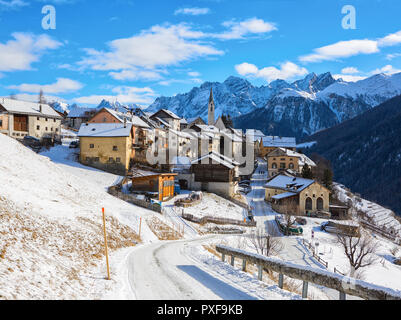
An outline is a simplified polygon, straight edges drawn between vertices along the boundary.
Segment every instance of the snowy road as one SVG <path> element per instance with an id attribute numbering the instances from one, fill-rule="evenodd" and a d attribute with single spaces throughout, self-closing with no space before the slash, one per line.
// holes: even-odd
<path id="1" fill-rule="evenodd" d="M 222 236 L 209 235 L 198 239 L 166 242 L 159 242 L 144 246 L 133 251 L 128 259 L 128 280 L 136 298 L 142 300 L 230 300 L 281 299 L 299 299 L 298 295 L 281 290 L 276 286 L 268 286 L 260 282 L 253 276 L 231 267 L 228 263 L 224 263 L 206 253 L 199 247 L 204 243 Z"/>

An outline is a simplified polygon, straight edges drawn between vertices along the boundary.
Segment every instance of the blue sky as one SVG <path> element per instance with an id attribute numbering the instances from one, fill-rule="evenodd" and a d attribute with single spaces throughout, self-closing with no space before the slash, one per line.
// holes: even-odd
<path id="1" fill-rule="evenodd" d="M 389 74 L 401 71 L 401 3 L 397 0 L 300 0 L 294 1 L 268 0 L 264 1 L 210 0 L 187 1 L 161 0 L 136 1 L 122 0 L 113 1 L 99 0 L 0 0 L 0 95 L 7 96 L 14 92 L 21 99 L 35 99 L 41 87 L 50 100 L 56 99 L 85 106 L 97 104 L 104 98 L 125 103 L 137 103 L 147 105 L 160 95 L 172 95 L 185 92 L 205 81 L 223 81 L 231 75 L 244 77 L 256 85 L 266 84 L 278 78 L 292 81 L 303 77 L 310 72 L 321 73 L 329 71 L 334 75 L 352 82 L 380 72 Z M 46 5 L 53 5 L 56 10 L 56 30 L 46 30 L 42 28 L 42 8 Z M 344 15 L 341 10 L 346 4 L 355 7 L 356 29 L 345 29 L 341 26 Z"/>

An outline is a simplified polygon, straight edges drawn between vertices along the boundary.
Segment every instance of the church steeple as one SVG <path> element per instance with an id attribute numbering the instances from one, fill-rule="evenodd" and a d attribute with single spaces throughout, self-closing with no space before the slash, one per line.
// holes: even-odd
<path id="1" fill-rule="evenodd" d="M 214 115 L 215 110 L 215 106 L 214 101 L 212 88 L 211 88 L 209 100 L 208 107 L 208 125 L 214 125 L 215 123 L 215 113 Z"/>

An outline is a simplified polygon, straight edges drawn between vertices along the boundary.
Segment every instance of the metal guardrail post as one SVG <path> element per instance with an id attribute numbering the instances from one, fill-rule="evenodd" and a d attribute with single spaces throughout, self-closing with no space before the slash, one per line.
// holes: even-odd
<path id="1" fill-rule="evenodd" d="M 258 265 L 258 280 L 261 281 L 262 281 L 263 270 L 262 265 Z"/>
<path id="2" fill-rule="evenodd" d="M 234 266 L 234 262 L 235 258 L 233 254 L 231 257 L 231 266 Z"/>
<path id="3" fill-rule="evenodd" d="M 280 273 L 279 276 L 279 280 L 278 284 L 280 289 L 283 289 L 284 275 Z"/>
<path id="4" fill-rule="evenodd" d="M 225 254 L 223 252 L 222 257 L 222 261 L 225 262 Z"/>
<path id="5" fill-rule="evenodd" d="M 307 281 L 303 281 L 302 297 L 302 298 L 306 299 L 307 298 L 308 288 L 308 283 Z"/>
<path id="6" fill-rule="evenodd" d="M 242 271 L 246 272 L 246 266 L 247 262 L 246 259 L 243 259 L 242 267 Z"/>
<path id="7" fill-rule="evenodd" d="M 339 300 L 346 300 L 346 294 L 344 292 L 340 292 L 339 295 Z"/>

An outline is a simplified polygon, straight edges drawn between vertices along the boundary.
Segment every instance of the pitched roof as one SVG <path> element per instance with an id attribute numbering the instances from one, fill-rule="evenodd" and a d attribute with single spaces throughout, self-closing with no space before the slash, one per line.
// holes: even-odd
<path id="1" fill-rule="evenodd" d="M 37 103 L 18 100 L 7 98 L 0 98 L 0 105 L 4 107 L 9 113 L 14 113 L 31 115 L 38 116 L 43 116 L 55 118 L 62 118 L 50 105 L 46 104 L 41 104 Z M 42 107 L 42 111 L 40 111 L 40 106 Z"/>
<path id="2" fill-rule="evenodd" d="M 130 136 L 132 125 L 130 122 L 124 128 L 124 124 L 118 123 L 89 123 L 87 124 L 82 124 L 78 133 L 78 137 L 126 137 Z"/>
<path id="3" fill-rule="evenodd" d="M 296 193 L 290 192 L 285 192 L 287 193 L 283 193 L 273 196 L 272 197 L 272 198 L 277 200 L 286 198 L 291 197 L 296 195 Z"/>
<path id="4" fill-rule="evenodd" d="M 201 161 L 207 158 L 211 159 L 213 161 L 229 168 L 229 169 L 233 169 L 235 166 L 239 166 L 240 164 L 236 161 L 223 155 L 222 155 L 215 151 L 212 151 L 207 154 L 191 162 L 193 164 L 197 164 L 201 163 Z"/>
<path id="5" fill-rule="evenodd" d="M 169 110 L 165 109 L 161 109 L 159 110 L 150 116 L 153 117 L 159 113 L 162 112 L 164 112 L 169 116 L 174 119 L 178 120 L 182 119 L 179 117 L 173 112 Z"/>
<path id="6" fill-rule="evenodd" d="M 315 183 L 315 180 L 300 178 L 296 177 L 292 177 L 280 174 L 276 176 L 265 184 L 265 188 L 275 188 L 288 191 L 289 192 L 298 193 L 300 192 L 314 183 Z"/>
<path id="7" fill-rule="evenodd" d="M 78 107 L 80 108 L 75 108 L 73 109 L 68 113 L 67 118 L 78 118 L 87 116 L 86 113 L 92 112 L 94 113 L 98 110 L 95 108 L 84 108 Z"/>
<path id="8" fill-rule="evenodd" d="M 137 127 L 150 128 L 150 126 L 139 117 L 138 116 L 125 113 L 108 108 L 102 108 L 98 113 L 102 111 L 106 111 L 115 117 L 121 123 L 125 122 L 124 121 L 124 117 L 125 119 L 126 117 L 127 123 L 131 123 L 135 126 Z"/>
<path id="9" fill-rule="evenodd" d="M 305 155 L 288 149 L 282 148 L 277 148 L 277 149 L 270 152 L 267 156 L 268 157 L 276 156 L 276 154 L 289 156 L 290 157 L 295 157 L 299 159 L 299 164 L 300 166 L 304 166 L 306 163 L 307 165 L 315 167 L 316 165 L 310 158 Z"/>
<path id="10" fill-rule="evenodd" d="M 292 148 L 296 148 L 296 138 L 294 137 L 287 137 L 269 136 L 265 136 L 261 138 L 263 143 L 264 148 L 265 147 L 279 147 Z"/>

